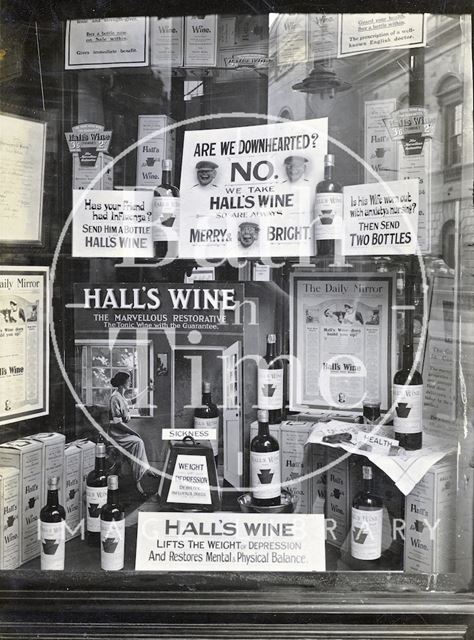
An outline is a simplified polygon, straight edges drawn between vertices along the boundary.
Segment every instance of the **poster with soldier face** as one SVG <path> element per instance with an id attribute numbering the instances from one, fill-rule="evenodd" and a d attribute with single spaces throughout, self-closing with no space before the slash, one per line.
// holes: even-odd
<path id="1" fill-rule="evenodd" d="M 323 179 L 323 162 L 327 149 L 327 118 L 310 120 L 200 131 L 185 132 L 181 181 L 181 218 L 179 244 L 179 257 L 196 259 L 286 256 L 292 257 L 309 256 L 312 252 L 312 211 L 316 184 Z"/>

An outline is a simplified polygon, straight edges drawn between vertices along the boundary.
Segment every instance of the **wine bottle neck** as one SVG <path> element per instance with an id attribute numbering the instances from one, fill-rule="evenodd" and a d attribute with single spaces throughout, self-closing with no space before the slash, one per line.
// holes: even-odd
<path id="1" fill-rule="evenodd" d="M 276 344 L 274 343 L 267 343 L 266 356 L 267 359 L 272 359 L 276 357 Z"/>
<path id="2" fill-rule="evenodd" d="M 110 489 L 108 489 L 107 498 L 107 502 L 109 505 L 113 505 L 118 503 L 118 490 Z"/>
<path id="3" fill-rule="evenodd" d="M 58 490 L 56 489 L 48 489 L 47 496 L 47 506 L 57 506 L 59 501 L 58 494 Z"/>
<path id="4" fill-rule="evenodd" d="M 258 433 L 259 437 L 268 436 L 269 436 L 270 432 L 269 431 L 269 423 L 267 422 L 258 422 Z"/>
<path id="5" fill-rule="evenodd" d="M 324 176 L 325 180 L 329 181 L 333 180 L 334 173 L 333 171 L 334 167 L 331 165 L 326 165 L 324 169 Z"/>
<path id="6" fill-rule="evenodd" d="M 211 393 L 209 392 L 203 392 L 202 397 L 202 404 L 210 404 L 211 402 Z"/>
<path id="7" fill-rule="evenodd" d="M 363 479 L 363 491 L 366 493 L 372 493 L 373 491 L 373 478 L 369 478 L 371 479 Z"/>
<path id="8" fill-rule="evenodd" d="M 105 457 L 96 457 L 95 460 L 95 471 L 98 472 L 103 472 L 105 469 Z"/>
<path id="9" fill-rule="evenodd" d="M 163 170 L 162 173 L 161 183 L 164 184 L 171 184 L 171 171 L 167 170 Z"/>
<path id="10" fill-rule="evenodd" d="M 403 359 L 402 357 L 403 365 L 403 369 L 411 369 L 411 368 L 413 364 L 413 345 L 411 344 L 405 344 L 403 348 Z"/>

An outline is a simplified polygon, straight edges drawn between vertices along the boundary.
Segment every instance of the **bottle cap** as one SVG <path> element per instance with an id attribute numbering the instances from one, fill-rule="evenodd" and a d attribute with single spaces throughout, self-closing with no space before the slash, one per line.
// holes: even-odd
<path id="1" fill-rule="evenodd" d="M 171 171 L 172 167 L 172 160 L 170 159 L 163 159 L 162 162 L 162 170 Z"/>
<path id="2" fill-rule="evenodd" d="M 48 490 L 57 490 L 58 488 L 59 482 L 59 478 L 55 476 L 51 476 L 53 477 L 49 477 L 47 482 Z"/>
<path id="3" fill-rule="evenodd" d="M 203 393 L 210 393 L 211 389 L 211 386 L 209 382 L 203 382 Z"/>
<path id="4" fill-rule="evenodd" d="M 325 167 L 326 166 L 334 166 L 335 164 L 335 156 L 332 154 L 326 154 L 324 160 Z"/>
<path id="5" fill-rule="evenodd" d="M 105 457 L 106 453 L 106 448 L 104 443 L 98 443 L 96 444 L 95 453 L 96 457 Z"/>
<path id="6" fill-rule="evenodd" d="M 118 488 L 118 476 L 116 475 L 111 475 L 107 477 L 107 486 L 109 490 L 117 490 Z"/>
<path id="7" fill-rule="evenodd" d="M 372 467 L 368 466 L 364 466 L 362 467 L 363 475 L 363 479 L 366 480 L 371 480 L 373 477 L 373 472 Z"/>
<path id="8" fill-rule="evenodd" d="M 272 344 L 276 343 L 276 334 L 268 334 L 267 337 L 267 343 Z"/>
<path id="9" fill-rule="evenodd" d="M 257 416 L 258 422 L 268 423 L 269 421 L 269 414 L 268 410 L 264 409 L 259 409 L 257 413 Z"/>

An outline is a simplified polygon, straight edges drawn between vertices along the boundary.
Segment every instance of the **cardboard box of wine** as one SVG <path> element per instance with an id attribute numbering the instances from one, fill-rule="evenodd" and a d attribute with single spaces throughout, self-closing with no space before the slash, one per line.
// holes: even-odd
<path id="1" fill-rule="evenodd" d="M 42 474 L 42 483 L 41 506 L 46 505 L 47 493 L 48 479 L 52 477 L 59 477 L 59 483 L 58 496 L 60 505 L 64 504 L 63 474 L 64 470 L 64 459 L 65 435 L 54 432 L 36 433 L 26 439 L 36 441 L 42 443 L 42 458 L 41 462 Z"/>
<path id="2" fill-rule="evenodd" d="M 82 511 L 82 449 L 74 442 L 67 444 L 64 453 L 64 502 L 62 503 L 66 512 L 66 541 L 78 536 L 80 532 L 80 524 L 83 516 Z"/>
<path id="3" fill-rule="evenodd" d="M 345 451 L 340 449 L 327 447 L 326 460 L 326 464 L 331 465 L 327 471 L 326 500 L 325 516 L 329 523 L 328 528 L 327 542 L 335 547 L 339 548 L 343 545 L 350 530 L 350 467 L 349 462 L 350 458 Z"/>
<path id="4" fill-rule="evenodd" d="M 406 498 L 405 507 L 405 538 L 404 571 L 414 573 L 449 573 L 454 571 L 456 528 L 456 466 L 454 457 L 450 456 L 441 460 L 431 468 Z"/>
<path id="5" fill-rule="evenodd" d="M 166 115 L 138 115 L 138 128 L 137 139 L 140 141 L 137 147 L 136 182 L 136 186 L 142 186 L 155 187 L 161 183 L 162 171 L 162 160 L 167 159 L 171 159 L 173 163 L 172 177 L 174 182 L 176 175 L 174 164 L 175 162 L 175 130 L 164 132 L 161 130 L 176 122 Z"/>
<path id="6" fill-rule="evenodd" d="M 0 467 L 13 467 L 19 470 L 18 482 L 20 497 L 19 501 L 20 517 L 20 562 L 23 563 L 39 555 L 40 551 L 40 543 L 37 533 L 39 516 L 41 508 L 42 484 L 42 467 L 43 445 L 37 441 L 26 439 L 20 439 L 0 445 Z"/>
<path id="7" fill-rule="evenodd" d="M 17 568 L 20 564 L 20 550 L 19 483 L 19 469 L 11 467 L 0 468 L 0 526 L 1 530 L 0 543 L 0 570 L 8 570 Z"/>

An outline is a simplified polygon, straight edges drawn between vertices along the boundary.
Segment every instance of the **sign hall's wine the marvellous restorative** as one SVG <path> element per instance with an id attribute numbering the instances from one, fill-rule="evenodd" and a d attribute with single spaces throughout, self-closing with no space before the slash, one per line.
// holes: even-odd
<path id="1" fill-rule="evenodd" d="M 363 485 L 362 489 L 354 498 L 351 513 L 351 556 L 360 563 L 359 569 L 363 566 L 362 562 L 367 562 L 368 569 L 371 562 L 377 560 L 381 557 L 382 545 L 383 503 L 381 498 L 374 494 L 373 487 L 373 470 L 371 466 L 365 464 L 362 468 Z"/>
<path id="2" fill-rule="evenodd" d="M 125 532 L 125 514 L 123 508 L 119 502 L 118 489 L 118 478 L 115 474 L 107 477 L 107 501 L 101 509 L 100 522 L 101 552 L 101 568 L 108 571 L 121 570 L 124 566 Z"/>
<path id="3" fill-rule="evenodd" d="M 64 507 L 59 504 L 58 491 L 58 486 L 59 482 L 57 477 L 50 477 L 48 481 L 47 504 L 41 509 L 40 516 L 41 558 L 41 570 L 64 570 L 65 558 L 65 527 L 66 515 Z"/>
<path id="4" fill-rule="evenodd" d="M 280 447 L 278 441 L 270 434 L 269 427 L 269 412 L 266 410 L 258 410 L 258 434 L 252 439 L 250 449 L 250 477 L 252 497 L 252 502 L 257 506 L 272 506 L 281 504 L 281 484 Z"/>
<path id="5" fill-rule="evenodd" d="M 316 241 L 316 251 L 317 255 L 328 256 L 335 254 L 335 242 L 342 243 L 342 219 L 343 199 L 342 186 L 333 179 L 334 159 L 334 155 L 328 153 L 324 159 L 324 179 L 316 185 L 316 189 L 314 205 L 314 234 Z"/>
<path id="6" fill-rule="evenodd" d="M 215 431 L 215 438 L 210 440 L 214 455 L 216 466 L 218 461 L 218 444 L 219 422 L 219 408 L 212 402 L 211 393 L 211 387 L 209 382 L 203 382 L 202 405 L 196 408 L 194 412 L 194 428 L 202 430 L 211 430 Z"/>
<path id="7" fill-rule="evenodd" d="M 413 363 L 413 345 L 406 343 L 403 348 L 403 358 L 402 369 L 396 372 L 393 382 L 393 390 L 392 399 L 394 407 L 394 413 L 393 417 L 395 437 L 399 442 L 400 446 L 408 450 L 417 450 L 422 448 L 422 416 L 423 394 L 423 379 L 421 373 L 415 369 L 412 373 Z"/>
<path id="8" fill-rule="evenodd" d="M 275 334 L 268 334 L 267 339 L 266 353 L 264 357 L 265 363 L 258 367 L 258 408 L 268 410 L 270 424 L 279 424 L 282 420 L 283 396 L 283 365 L 277 353 L 276 344 L 277 338 Z"/>
<path id="9" fill-rule="evenodd" d="M 101 510 L 107 499 L 107 477 L 105 467 L 105 461 L 106 449 L 104 443 L 97 443 L 95 450 L 95 466 L 94 470 L 90 471 L 86 480 L 86 537 L 87 543 L 91 546 L 100 546 L 100 516 Z"/>

